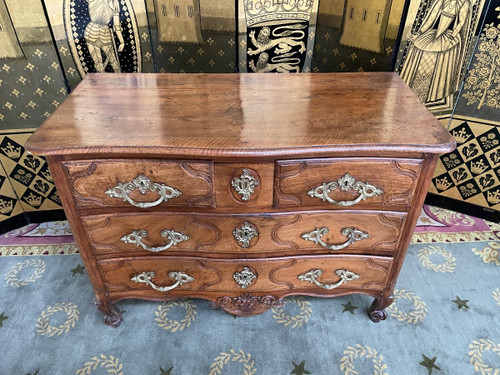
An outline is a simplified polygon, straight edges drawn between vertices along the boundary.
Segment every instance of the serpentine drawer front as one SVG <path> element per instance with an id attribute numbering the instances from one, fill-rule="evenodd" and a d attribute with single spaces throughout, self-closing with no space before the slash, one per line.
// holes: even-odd
<path id="1" fill-rule="evenodd" d="M 285 289 L 290 292 L 306 292 L 310 294 L 333 293 L 335 288 L 338 291 L 353 290 L 364 292 L 369 291 L 381 291 L 385 286 L 393 258 L 368 256 L 335 256 L 309 257 L 311 256 L 259 259 L 236 259 L 229 261 L 221 259 L 162 257 L 155 259 L 139 257 L 131 258 L 109 259 L 98 263 L 110 292 L 122 296 L 128 293 L 137 295 L 146 294 L 156 297 L 160 297 L 174 290 L 179 297 L 193 291 L 202 296 L 214 291 L 229 296 L 236 297 L 243 292 L 263 294 L 271 294 Z M 176 284 L 180 280 L 176 287 L 166 291 L 162 290 Z"/>
<path id="2" fill-rule="evenodd" d="M 259 214 L 244 215 L 167 213 L 160 212 L 148 213 L 127 213 L 84 216 L 82 220 L 95 255 L 139 255 L 146 256 L 175 254 L 176 255 L 219 256 L 224 255 L 238 257 L 252 257 L 290 255 L 306 255 L 312 253 L 330 253 L 392 255 L 396 252 L 406 214 L 397 212 L 357 211 L 318 211 L 316 212 L 295 212 L 263 215 Z"/>
<path id="3" fill-rule="evenodd" d="M 212 75 L 200 74 L 89 74 L 26 143 L 30 153 L 46 157 L 91 282 L 99 309 L 105 314 L 105 323 L 117 327 L 122 319 L 114 303 L 129 297 L 156 301 L 190 297 L 211 300 L 211 306 L 241 316 L 255 315 L 282 304 L 284 296 L 300 294 L 327 297 L 354 293 L 370 295 L 375 298 L 367 313 L 375 323 L 386 318 L 384 309 L 392 302 L 395 285 L 439 154 L 452 151 L 455 145 L 447 131 L 426 109 L 395 73 L 301 74 L 297 75 L 257 74 Z"/>

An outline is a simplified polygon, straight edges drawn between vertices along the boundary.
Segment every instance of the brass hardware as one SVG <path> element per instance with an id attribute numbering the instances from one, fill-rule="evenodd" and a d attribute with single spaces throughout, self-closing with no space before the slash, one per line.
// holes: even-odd
<path id="1" fill-rule="evenodd" d="M 332 250 L 339 250 L 345 248 L 352 243 L 361 240 L 369 238 L 369 234 L 355 228 L 346 228 L 342 229 L 341 234 L 348 237 L 348 240 L 342 244 L 337 245 L 329 244 L 325 243 L 321 238 L 323 236 L 328 233 L 329 233 L 329 229 L 325 227 L 317 228 L 311 232 L 302 234 L 301 237 L 305 240 L 311 241 L 322 246 L 323 247 Z"/>
<path id="2" fill-rule="evenodd" d="M 335 284 L 323 284 L 316 279 L 324 273 L 321 269 L 314 269 L 298 276 L 298 279 L 302 281 L 307 281 L 316 285 L 321 288 L 329 290 L 334 289 L 349 281 L 356 280 L 361 278 L 361 276 L 348 270 L 344 270 L 340 269 L 334 272 L 340 277 L 340 281 Z"/>
<path id="3" fill-rule="evenodd" d="M 327 182 L 308 191 L 307 195 L 314 198 L 318 198 L 324 201 L 328 201 L 329 203 L 341 206 L 351 206 L 369 197 L 378 196 L 384 193 L 382 190 L 368 183 L 369 182 L 364 183 L 356 180 L 348 173 L 347 173 L 336 181 Z M 359 193 L 359 195 L 355 200 L 349 201 L 337 201 L 329 197 L 329 193 L 337 189 L 338 187 L 342 191 L 355 191 Z"/>
<path id="4" fill-rule="evenodd" d="M 144 244 L 142 240 L 148 236 L 147 230 L 139 230 L 123 236 L 120 240 L 128 244 L 134 244 L 137 246 L 139 246 L 148 251 L 156 253 L 167 249 L 189 239 L 188 235 L 171 230 L 164 229 L 160 233 L 161 236 L 170 240 L 168 244 L 158 247 L 150 247 Z"/>
<path id="5" fill-rule="evenodd" d="M 242 196 L 241 199 L 244 201 L 249 201 L 250 197 L 254 192 L 254 188 L 259 185 L 259 181 L 249 173 L 251 172 L 247 169 L 243 169 L 243 174 L 238 177 L 234 177 L 232 181 L 231 180 L 231 185 L 238 194 Z"/>
<path id="6" fill-rule="evenodd" d="M 257 278 L 257 275 L 249 269 L 251 268 L 245 266 L 242 271 L 233 273 L 233 278 L 238 285 L 242 288 L 246 288 L 252 284 L 253 280 Z"/>
<path id="7" fill-rule="evenodd" d="M 241 227 L 239 228 L 235 228 L 232 233 L 237 242 L 239 242 L 241 247 L 244 248 L 248 248 L 250 245 L 250 241 L 255 237 L 259 235 L 259 233 L 255 228 L 253 225 L 248 222 L 245 221 Z"/>
<path id="8" fill-rule="evenodd" d="M 172 285 L 163 287 L 155 285 L 151 280 L 157 275 L 154 271 L 146 271 L 132 277 L 131 280 L 137 283 L 143 283 L 152 287 L 152 288 L 161 292 L 166 292 L 171 290 L 186 283 L 191 282 L 195 280 L 194 278 L 188 275 L 178 271 L 169 272 L 168 276 L 177 281 Z"/>
<path id="9" fill-rule="evenodd" d="M 120 198 L 125 201 L 136 207 L 145 208 L 153 207 L 165 201 L 166 203 L 170 199 L 181 196 L 182 192 L 176 189 L 163 184 L 154 183 L 147 177 L 141 174 L 139 174 L 132 182 L 120 183 L 116 186 L 106 191 L 105 194 L 113 198 Z M 156 201 L 150 202 L 136 202 L 129 197 L 128 194 L 137 189 L 144 195 L 147 191 L 155 192 L 160 196 Z"/>

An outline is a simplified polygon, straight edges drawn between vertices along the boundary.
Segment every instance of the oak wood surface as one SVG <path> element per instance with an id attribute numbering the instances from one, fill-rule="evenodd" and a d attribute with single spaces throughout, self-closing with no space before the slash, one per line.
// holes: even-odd
<path id="1" fill-rule="evenodd" d="M 280 305 L 284 296 L 298 294 L 329 297 L 362 292 L 376 297 L 368 313 L 373 322 L 386 319 L 385 309 L 393 300 L 393 291 L 439 155 L 454 149 L 454 141 L 444 128 L 425 108 L 395 73 L 353 73 L 347 74 L 281 75 L 129 74 L 89 75 L 33 136 L 27 144 L 27 151 L 46 156 L 96 296 L 97 306 L 105 315 L 105 323 L 118 326 L 122 318 L 112 303 L 126 297 L 162 300 L 183 297 L 199 297 L 211 300 L 214 306 L 239 315 L 252 315 Z M 184 194 L 152 208 L 136 208 L 118 198 L 110 198 L 104 192 L 120 183 L 129 182 L 139 174 L 181 190 Z M 308 191 L 323 183 L 337 180 L 347 173 L 362 183 L 371 183 L 385 192 L 379 196 L 369 197 L 346 209 L 307 195 Z M 363 277 L 331 291 L 297 279 L 298 274 L 320 267 L 347 267 Z M 166 293 L 161 293 L 130 281 L 134 273 L 155 270 L 158 285 L 171 285 L 168 271 L 177 269 L 186 273 L 193 272 L 196 281 Z M 160 246 L 169 240 L 159 235 L 162 229 L 170 229 L 187 234 L 190 238 L 159 254 L 148 254 L 133 244 L 126 244 L 119 239 L 133 230 L 148 230 L 143 242 L 149 246 Z M 337 252 L 326 249 L 300 236 L 319 227 L 327 227 L 330 231 L 321 238 L 327 244 L 340 244 L 348 240 L 340 231 L 348 226 L 367 232 L 369 236 Z M 259 182 L 249 200 L 245 202 L 230 181 L 242 175 L 246 168 Z M 233 230 L 246 222 L 259 232 L 246 249 L 235 241 Z M 251 267 L 260 277 L 247 289 L 240 289 L 231 276 L 245 266 Z M 354 200 L 359 192 L 336 189 L 328 194 L 333 200 Z M 137 201 L 152 201 L 159 196 L 155 193 L 141 194 L 134 190 L 130 196 Z M 332 268 L 320 277 L 322 283 L 335 283 L 339 279 Z"/>
<path id="2" fill-rule="evenodd" d="M 275 200 L 277 208 L 293 207 L 331 209 L 345 209 L 345 206 L 337 205 L 308 194 L 309 191 L 318 187 L 325 183 L 334 182 L 338 184 L 338 180 L 348 174 L 357 182 L 373 185 L 383 192 L 379 195 L 370 196 L 349 207 L 353 209 L 397 210 L 404 211 L 408 210 L 416 186 L 416 182 L 421 168 L 422 160 L 389 158 L 354 158 L 345 158 L 304 159 L 281 161 L 277 161 Z M 359 197 L 360 193 L 353 188 L 344 189 L 339 183 L 337 188 L 331 191 L 328 195 L 332 200 L 350 202 Z"/>
<path id="3" fill-rule="evenodd" d="M 258 259 L 238 259 L 234 260 L 172 257 L 148 258 L 141 257 L 110 259 L 97 262 L 110 292 L 139 292 L 144 296 L 159 297 L 171 294 L 175 295 L 184 291 L 195 291 L 209 293 L 218 292 L 224 295 L 236 295 L 246 292 L 250 293 L 254 292 L 265 293 L 283 290 L 300 291 L 307 291 L 315 293 L 335 293 L 335 289 L 329 291 L 306 281 L 299 280 L 298 276 L 313 269 L 322 269 L 323 275 L 318 277 L 318 281 L 327 284 L 336 284 L 339 280 L 339 276 L 335 274 L 336 270 L 342 269 L 351 271 L 361 276 L 359 279 L 346 282 L 337 289 L 342 289 L 381 291 L 385 286 L 392 259 L 387 257 L 336 255 Z M 176 281 L 167 275 L 173 271 L 184 273 L 196 279 L 167 292 L 161 292 L 153 289 L 148 285 L 131 281 L 130 278 L 140 273 L 154 271 L 156 275 L 152 282 L 159 286 L 170 286 Z M 258 277 L 246 288 L 241 288 L 233 278 L 233 273 L 242 271 L 244 267 L 249 267 Z"/>
<path id="4" fill-rule="evenodd" d="M 217 214 L 205 214 L 163 213 L 159 212 L 138 214 L 138 213 L 83 216 L 82 220 L 96 256 L 139 256 L 184 255 L 217 257 L 253 257 L 320 254 L 356 254 L 393 255 L 397 247 L 406 213 L 393 212 L 361 211 L 312 211 L 283 214 Z M 356 228 L 368 234 L 369 238 L 359 240 L 340 250 L 329 250 L 311 241 L 303 239 L 301 235 L 323 227 L 328 228 L 329 232 L 320 238 L 326 243 L 339 245 L 349 241 L 347 236 L 340 234 L 343 228 Z M 160 233 L 164 229 L 171 230 L 187 235 L 189 239 L 178 243 L 163 251 L 156 253 L 145 250 L 139 246 L 121 241 L 122 237 L 135 231 L 146 230 L 148 234 L 141 240 L 147 247 L 159 247 L 169 243 L 170 239 L 162 237 Z M 250 243 L 249 248 L 243 248 L 233 235 L 233 230 L 242 226 L 243 222 L 248 222 L 256 228 L 259 234 Z"/>
<path id="5" fill-rule="evenodd" d="M 105 159 L 99 160 L 66 161 L 63 164 L 71 181 L 74 199 L 78 208 L 121 207 L 130 208 L 135 206 L 120 198 L 107 195 L 106 191 L 122 184 L 130 183 L 140 174 L 150 179 L 151 184 L 165 185 L 180 191 L 181 195 L 159 203 L 157 207 L 215 207 L 215 199 L 213 169 L 213 163 L 196 161 L 173 161 L 153 159 L 124 160 L 120 159 Z M 144 195 L 136 188 L 127 195 L 135 202 L 155 202 L 159 197 L 158 192 L 148 189 Z"/>
<path id="6" fill-rule="evenodd" d="M 136 153 L 167 154 L 173 157 L 191 156 L 228 157 L 322 155 L 337 151 L 365 152 L 397 151 L 402 153 L 419 152 L 443 153 L 452 150 L 454 141 L 445 129 L 423 105 L 396 73 L 369 73 L 287 74 L 89 74 L 29 140 L 26 148 L 34 154 L 44 155 Z"/>

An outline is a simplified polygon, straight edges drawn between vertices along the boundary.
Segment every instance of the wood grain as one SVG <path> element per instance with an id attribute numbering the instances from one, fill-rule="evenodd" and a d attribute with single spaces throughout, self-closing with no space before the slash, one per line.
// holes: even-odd
<path id="1" fill-rule="evenodd" d="M 234 75 L 122 74 L 88 75 L 29 140 L 25 148 L 30 152 L 46 157 L 96 296 L 97 307 L 105 314 L 105 323 L 117 327 L 121 322 L 120 312 L 112 303 L 125 298 L 140 298 L 159 301 L 182 297 L 203 298 L 235 315 L 253 315 L 282 304 L 282 297 L 296 294 L 329 297 L 355 293 L 369 294 L 376 298 L 368 313 L 373 322 L 387 317 L 384 310 L 393 300 L 393 291 L 439 155 L 456 147 L 454 140 L 395 73 L 348 73 L 344 74 L 279 75 L 249 74 Z M 106 190 L 135 178 L 139 174 L 181 190 L 182 195 L 152 208 L 142 209 L 103 194 Z M 307 195 L 308 191 L 323 183 L 337 180 L 347 173 L 384 191 L 383 195 L 370 197 L 348 208 L 333 205 Z M 162 246 L 168 239 L 159 235 L 164 228 L 187 234 L 190 238 L 160 253 L 146 253 L 141 247 L 122 241 L 121 237 L 137 230 L 148 230 L 148 235 L 142 240 L 148 246 Z M 129 278 L 143 271 L 156 271 L 154 282 L 163 286 L 173 284 L 168 271 L 183 271 L 196 279 L 167 293 L 158 292 L 146 285 L 132 282 Z M 322 227 L 330 230 L 320 238 L 327 244 L 340 245 L 347 240 L 341 229 L 353 227 L 370 235 L 335 252 L 302 238 L 303 234 Z M 347 269 L 362 276 L 335 289 L 327 290 L 296 277 L 318 267 L 324 270 L 318 281 L 331 285 L 338 281 L 337 269 Z M 231 180 L 240 175 L 247 168 L 259 183 L 249 200 L 244 202 L 231 186 Z M 245 249 L 234 239 L 233 230 L 249 222 L 259 233 Z M 252 269 L 258 276 L 247 289 L 239 288 L 232 275 L 244 267 Z M 329 193 L 334 200 L 354 200 L 359 193 L 337 189 Z M 130 196 L 136 201 L 155 200 L 158 195 L 133 191 Z"/>
<path id="2" fill-rule="evenodd" d="M 278 208 L 294 207 L 332 209 L 343 209 L 347 208 L 307 195 L 308 191 L 331 181 L 337 182 L 339 178 L 348 173 L 357 181 L 370 184 L 382 190 L 382 195 L 369 197 L 349 207 L 351 209 L 373 209 L 378 210 L 391 209 L 403 211 L 408 210 L 416 186 L 416 182 L 421 166 L 421 160 L 407 159 L 360 158 L 330 158 L 326 159 L 308 159 L 281 161 L 277 162 L 277 170 L 275 196 L 275 201 Z M 328 194 L 334 201 L 352 201 L 360 195 L 357 191 L 342 191 L 340 187 Z"/>
<path id="3" fill-rule="evenodd" d="M 372 73 L 295 74 L 113 74 L 89 74 L 40 128 L 25 146 L 33 153 L 41 155 L 108 154 L 152 154 L 174 157 L 291 157 L 302 154 L 312 157 L 341 151 L 356 152 L 442 153 L 452 151 L 454 143 L 444 128 L 424 106 L 397 74 L 376 72 Z"/>
<path id="4" fill-rule="evenodd" d="M 337 212 L 318 211 L 314 212 L 263 215 L 225 214 L 151 213 L 135 213 L 86 216 L 82 218 L 89 240 L 93 245 L 93 253 L 97 256 L 137 256 L 184 255 L 215 257 L 262 257 L 275 256 L 337 253 L 344 254 L 356 254 L 393 255 L 395 254 L 406 214 L 393 212 L 355 211 L 341 211 Z M 160 253 L 149 252 L 138 246 L 121 241 L 120 237 L 139 230 L 147 230 L 148 234 L 143 243 L 150 247 L 159 247 L 170 241 L 159 234 L 163 229 L 174 230 L 189 236 L 189 240 L 181 242 Z M 300 235 L 325 226 L 330 232 L 322 237 L 323 241 L 330 244 L 342 244 L 349 239 L 340 232 L 345 228 L 356 228 L 369 234 L 369 238 L 354 242 L 342 250 L 332 251 L 310 241 L 303 239 Z M 248 248 L 242 248 L 232 234 L 234 229 L 241 226 L 245 221 L 254 225 L 259 234 Z"/>
<path id="5" fill-rule="evenodd" d="M 160 160 L 156 159 L 142 160 L 106 159 L 89 161 L 82 160 L 78 161 L 68 161 L 63 163 L 72 186 L 74 199 L 78 208 L 118 207 L 133 208 L 131 204 L 119 198 L 107 196 L 104 192 L 120 184 L 128 183 L 141 174 L 150 179 L 152 183 L 163 184 L 181 191 L 182 195 L 160 203 L 158 207 L 215 207 L 215 199 L 213 178 L 213 164 L 208 162 L 190 162 Z M 150 191 L 143 194 L 137 189 L 128 194 L 130 198 L 137 202 L 155 202 L 159 197 L 158 193 Z"/>
<path id="6" fill-rule="evenodd" d="M 209 259 L 186 257 L 160 257 L 155 259 L 140 257 L 111 259 L 99 261 L 98 264 L 111 295 L 115 292 L 126 292 L 135 297 L 144 298 L 158 298 L 167 295 L 179 296 L 191 291 L 207 295 L 212 294 L 234 296 L 245 292 L 263 294 L 279 292 L 284 289 L 283 285 L 289 285 L 294 292 L 301 292 L 331 294 L 344 290 L 363 290 L 378 291 L 383 289 L 386 282 L 392 259 L 384 257 L 328 255 L 319 257 L 306 256 L 290 258 L 244 259 L 227 260 L 223 259 Z M 157 274 L 153 281 L 156 285 L 163 286 L 172 285 L 175 281 L 168 277 L 168 273 L 172 271 L 182 272 L 196 279 L 168 292 L 159 292 L 144 284 L 133 282 L 129 278 L 146 271 L 153 271 Z M 340 280 L 334 272 L 339 269 L 346 269 L 360 275 L 360 279 L 347 282 L 337 289 L 329 290 L 323 289 L 309 282 L 299 280 L 298 276 L 313 269 L 322 269 L 324 272 L 319 281 L 326 284 L 334 284 Z M 245 266 L 250 267 L 256 272 L 258 278 L 247 288 L 242 288 L 233 280 L 233 274 L 242 270 Z M 210 267 L 211 271 L 205 268 Z"/>

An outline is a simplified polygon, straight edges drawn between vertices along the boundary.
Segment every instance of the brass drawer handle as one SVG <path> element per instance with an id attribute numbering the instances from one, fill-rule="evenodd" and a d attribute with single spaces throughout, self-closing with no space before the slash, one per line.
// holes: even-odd
<path id="1" fill-rule="evenodd" d="M 369 238 L 369 234 L 355 228 L 346 228 L 342 229 L 341 234 L 348 237 L 348 240 L 342 244 L 336 245 L 331 245 L 324 242 L 321 238 L 325 234 L 329 233 L 329 229 L 325 227 L 317 228 L 311 232 L 302 234 L 301 237 L 305 240 L 311 241 L 322 246 L 323 247 L 332 250 L 339 250 L 345 248 L 349 245 L 357 241 Z"/>
<path id="2" fill-rule="evenodd" d="M 142 240 L 148 236 L 147 230 L 139 230 L 123 236 L 120 240 L 128 244 L 134 244 L 137 246 L 139 246 L 148 251 L 156 253 L 168 249 L 172 246 L 174 246 L 181 242 L 189 240 L 189 236 L 182 233 L 171 230 L 164 229 L 160 233 L 161 236 L 170 240 L 170 242 L 163 246 L 157 247 L 150 247 L 144 244 Z"/>
<path id="3" fill-rule="evenodd" d="M 168 202 L 168 200 L 182 195 L 182 192 L 174 188 L 168 186 L 164 184 L 152 183 L 149 178 L 141 174 L 139 174 L 132 182 L 120 183 L 116 186 L 107 190 L 105 194 L 113 198 L 120 198 L 125 201 L 136 207 L 145 208 L 153 207 L 163 202 L 163 201 Z M 137 189 L 144 195 L 147 191 L 155 192 L 160 196 L 156 201 L 150 202 L 136 202 L 127 195 Z"/>
<path id="4" fill-rule="evenodd" d="M 242 196 L 241 200 L 248 201 L 250 197 L 254 192 L 254 188 L 259 185 L 259 180 L 252 176 L 247 168 L 242 170 L 243 174 L 238 177 L 234 177 L 231 182 L 231 185 L 238 194 Z"/>
<path id="5" fill-rule="evenodd" d="M 143 283 L 152 287 L 152 288 L 161 292 L 166 292 L 171 290 L 186 283 L 191 282 L 195 280 L 194 278 L 188 275 L 178 271 L 169 272 L 168 276 L 177 281 L 173 285 L 161 287 L 156 285 L 151 281 L 157 274 L 153 271 L 146 271 L 148 272 L 143 272 L 137 275 L 132 277 L 131 280 L 137 283 Z"/>
<path id="6" fill-rule="evenodd" d="M 316 279 L 324 273 L 321 269 L 314 269 L 298 276 L 298 279 L 302 281 L 307 281 L 316 285 L 321 288 L 329 290 L 334 289 L 349 281 L 356 280 L 361 278 L 361 276 L 348 270 L 344 270 L 340 269 L 334 272 L 340 277 L 340 281 L 335 284 L 323 284 Z"/>
<path id="7" fill-rule="evenodd" d="M 324 201 L 328 201 L 329 203 L 341 206 L 351 206 L 369 197 L 378 196 L 384 193 L 382 190 L 368 183 L 369 182 L 364 183 L 360 181 L 356 181 L 349 173 L 347 173 L 336 181 L 327 182 L 308 191 L 307 195 L 314 198 L 318 198 Z M 349 201 L 337 201 L 329 197 L 329 193 L 337 189 L 338 187 L 342 191 L 355 191 L 359 193 L 359 195 L 355 200 Z"/>

